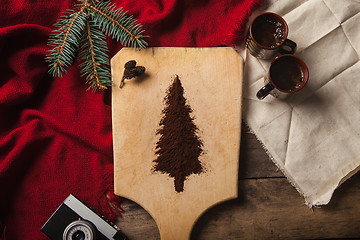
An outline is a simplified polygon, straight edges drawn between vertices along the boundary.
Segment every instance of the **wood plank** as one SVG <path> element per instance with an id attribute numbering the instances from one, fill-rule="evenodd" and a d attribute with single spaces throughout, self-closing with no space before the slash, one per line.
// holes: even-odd
<path id="1" fill-rule="evenodd" d="M 292 186 L 283 178 L 241 180 L 239 188 L 241 189 L 240 197 L 237 201 L 229 202 L 223 204 L 212 209 L 203 215 L 194 227 L 193 235 L 193 239 L 297 239 L 342 238 L 360 238 L 360 232 L 360 187 L 359 183 L 360 177 L 358 173 L 342 185 L 335 193 L 332 200 L 329 205 L 317 208 L 310 209 L 304 205 L 304 200 Z"/>
<path id="2" fill-rule="evenodd" d="M 282 173 L 275 165 L 269 157 L 264 149 L 253 133 L 251 133 L 249 128 L 244 124 L 242 125 L 241 142 L 240 152 L 239 169 L 239 179 L 256 178 L 281 177 L 285 177 Z"/>
<path id="3" fill-rule="evenodd" d="M 116 224 L 125 234 L 128 238 L 132 240 L 141 239 L 160 239 L 160 234 L 156 223 L 149 213 L 144 210 L 141 206 L 134 202 L 128 199 L 124 199 L 120 206 L 126 211 L 122 216 L 118 218 Z"/>
<path id="4" fill-rule="evenodd" d="M 360 188 L 360 174 L 356 174 L 335 191 L 333 198 L 327 206 L 311 209 L 304 205 L 304 200 L 285 178 L 249 179 L 239 180 L 239 198 L 216 206 L 203 214 L 194 226 L 191 239 L 289 239 L 310 239 L 351 238 L 360 238 Z M 136 203 L 126 200 L 123 205 L 127 213 L 116 223 L 130 239 L 160 239 L 156 225 L 152 218 Z"/>

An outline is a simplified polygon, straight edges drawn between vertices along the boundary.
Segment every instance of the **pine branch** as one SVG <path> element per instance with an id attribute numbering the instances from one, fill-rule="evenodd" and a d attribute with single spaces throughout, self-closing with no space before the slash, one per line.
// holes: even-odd
<path id="1" fill-rule="evenodd" d="M 105 40 L 105 35 L 97 27 L 95 23 L 92 19 L 87 19 L 86 24 L 86 29 L 82 43 L 82 46 L 80 50 L 80 58 L 83 62 L 80 64 L 81 70 L 81 75 L 86 77 L 87 83 L 90 84 L 89 89 L 92 88 L 95 90 L 98 88 L 101 89 L 107 89 L 106 85 L 107 86 L 111 86 L 111 77 L 109 63 L 108 51 L 107 46 Z"/>
<path id="2" fill-rule="evenodd" d="M 130 46 L 136 48 L 144 49 L 147 45 L 146 41 L 142 38 L 147 37 L 142 35 L 144 31 L 141 24 L 137 24 L 135 18 L 131 16 L 127 16 L 125 12 L 120 8 L 116 9 L 116 6 L 109 1 L 100 2 L 94 6 L 92 4 L 89 8 L 94 19 L 98 25 L 102 28 L 106 35 L 110 35 L 111 36 L 125 46 Z"/>
<path id="3" fill-rule="evenodd" d="M 58 21 L 54 26 L 59 28 L 53 31 L 50 37 L 49 41 L 49 45 L 55 47 L 51 50 L 49 50 L 46 60 L 49 64 L 49 73 L 54 76 L 62 76 L 62 73 L 67 71 L 67 69 L 72 63 L 76 53 L 77 49 L 79 46 L 82 32 L 85 27 L 86 18 L 86 14 L 84 12 L 85 8 L 83 6 L 80 11 L 76 12 L 72 10 L 68 10 L 66 14 L 61 18 Z"/>
<path id="4" fill-rule="evenodd" d="M 79 57 L 82 62 L 80 65 L 81 69 L 81 75 L 86 77 L 86 81 L 90 85 L 88 89 L 106 89 L 107 86 L 111 86 L 111 81 L 110 64 L 105 34 L 111 36 L 125 46 L 130 46 L 134 48 L 144 48 L 148 45 L 143 38 L 148 37 L 143 35 L 142 25 L 136 23 L 136 18 L 126 15 L 122 8 L 116 9 L 115 4 L 111 4 L 110 1 L 90 0 L 78 0 L 82 3 L 74 5 L 76 10 L 68 10 L 54 25 L 57 29 L 51 32 L 48 44 L 54 48 L 49 50 L 45 60 L 49 63 L 49 73 L 55 77 L 61 77 L 63 73 L 67 71 L 68 67 L 72 64 L 79 48 Z"/>

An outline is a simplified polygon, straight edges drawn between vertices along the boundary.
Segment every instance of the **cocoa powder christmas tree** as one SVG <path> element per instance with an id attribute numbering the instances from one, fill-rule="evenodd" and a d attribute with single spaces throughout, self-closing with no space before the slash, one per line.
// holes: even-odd
<path id="1" fill-rule="evenodd" d="M 156 144 L 155 152 L 157 156 L 153 170 L 166 174 L 174 178 L 175 191 L 182 192 L 184 189 L 184 182 L 189 175 L 194 174 L 198 174 L 202 172 L 203 168 L 199 158 L 203 151 L 202 148 L 203 144 L 197 134 L 198 130 L 197 126 L 193 122 L 194 118 L 190 116 L 192 109 L 186 102 L 184 95 L 184 90 L 178 76 L 176 76 L 172 84 L 169 88 L 164 99 L 165 103 L 165 107 L 163 111 L 163 117 L 159 123 L 160 127 L 157 131 L 156 134 L 160 135 L 160 138 Z"/>

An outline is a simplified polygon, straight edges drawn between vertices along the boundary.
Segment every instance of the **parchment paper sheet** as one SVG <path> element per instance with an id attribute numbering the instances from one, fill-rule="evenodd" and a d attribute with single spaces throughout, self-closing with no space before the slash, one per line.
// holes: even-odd
<path id="1" fill-rule="evenodd" d="M 284 101 L 270 96 L 261 101 L 256 98 L 256 93 L 264 84 L 264 78 L 267 74 L 270 61 L 261 61 L 246 53 L 245 72 L 243 98 L 243 118 L 265 147 L 274 162 L 282 171 L 289 180 L 304 197 L 307 205 L 323 205 L 329 202 L 334 191 L 341 183 L 355 173 L 360 165 L 360 63 L 359 59 L 360 51 L 360 0 L 303 0 L 299 1 L 277 0 L 272 0 L 267 2 L 263 8 L 253 14 L 252 19 L 260 12 L 269 11 L 277 13 L 285 19 L 289 26 L 289 34 L 288 38 L 296 42 L 298 46 L 295 54 L 304 60 L 308 66 L 310 73 L 310 78 L 305 88 Z"/>

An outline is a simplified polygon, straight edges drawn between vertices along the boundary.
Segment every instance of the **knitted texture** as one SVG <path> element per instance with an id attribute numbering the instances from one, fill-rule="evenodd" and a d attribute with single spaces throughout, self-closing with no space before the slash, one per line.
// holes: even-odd
<path id="1" fill-rule="evenodd" d="M 48 67 L 44 57 L 50 48 L 46 43 L 55 22 L 66 9 L 73 8 L 75 1 L 36 0 L 3 1 L 0 5 L 0 175 L 0 239 L 48 239 L 39 229 L 67 196 L 72 193 L 87 205 L 96 209 L 102 208 L 106 194 L 113 181 L 112 127 L 111 126 L 111 89 L 95 93 L 86 90 L 85 79 L 81 77 L 78 65 L 74 64 L 62 78 L 53 78 L 47 73 Z M 260 0 L 223 1 L 211 0 L 162 0 L 158 1 L 152 0 L 125 1 L 113 0 L 116 5 L 125 9 L 143 25 L 149 46 L 207 47 L 239 44 L 244 34 L 244 27 L 251 12 L 260 4 Z M 110 58 L 122 48 L 121 44 L 107 38 Z"/>

